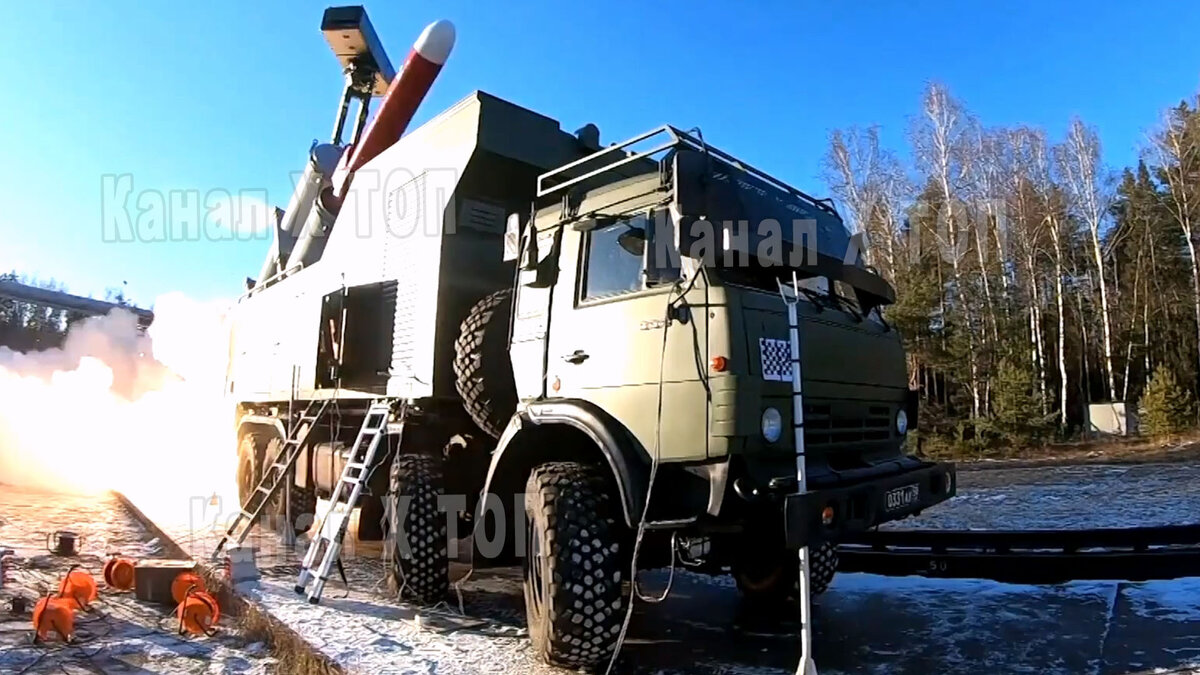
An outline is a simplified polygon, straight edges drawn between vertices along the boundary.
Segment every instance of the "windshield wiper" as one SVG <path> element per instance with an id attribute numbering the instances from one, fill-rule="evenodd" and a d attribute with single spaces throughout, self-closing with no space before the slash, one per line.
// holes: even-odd
<path id="1" fill-rule="evenodd" d="M 845 309 L 849 314 L 855 318 L 856 322 L 862 322 L 864 318 L 863 314 L 860 311 L 850 300 L 836 293 L 830 293 L 830 296 L 838 306 Z"/>

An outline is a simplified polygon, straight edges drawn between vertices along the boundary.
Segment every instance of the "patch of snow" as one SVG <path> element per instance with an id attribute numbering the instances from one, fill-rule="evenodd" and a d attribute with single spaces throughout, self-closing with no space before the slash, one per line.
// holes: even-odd
<path id="1" fill-rule="evenodd" d="M 1200 578 L 1188 578 L 1169 581 L 1156 581 L 1132 584 L 1125 587 L 1123 594 L 1130 604 L 1132 611 L 1142 618 L 1200 624 Z"/>

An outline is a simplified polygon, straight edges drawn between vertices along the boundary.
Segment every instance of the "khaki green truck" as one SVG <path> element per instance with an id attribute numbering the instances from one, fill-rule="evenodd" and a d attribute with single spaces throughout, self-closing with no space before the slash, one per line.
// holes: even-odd
<path id="1" fill-rule="evenodd" d="M 900 337 L 884 318 L 894 290 L 868 266 L 832 204 L 809 196 L 708 145 L 699 135 L 668 127 L 607 147 L 592 124 L 570 134 L 548 117 L 477 91 L 410 132 L 363 167 L 314 255 L 254 283 L 235 308 L 227 391 L 239 407 L 239 480 L 245 498 L 297 426 L 311 430 L 287 487 L 297 530 L 306 530 L 316 515 L 316 500 L 333 492 L 370 403 L 391 400 L 395 415 L 360 502 L 359 538 L 386 540 L 392 586 L 403 600 L 437 603 L 448 592 L 448 546 L 453 537 L 469 545 L 474 568 L 522 564 L 529 632 L 537 652 L 548 662 L 575 668 L 603 664 L 612 654 L 626 614 L 632 570 L 671 566 L 733 576 L 749 600 L 785 597 L 796 584 L 796 548 L 811 546 L 813 590 L 823 590 L 834 576 L 838 536 L 917 514 L 955 494 L 954 468 L 906 455 L 904 440 L 918 418 Z M 787 313 L 778 287 L 798 280 L 804 415 L 795 420 Z M 793 429 L 803 423 L 808 490 L 798 492 Z M 310 402 L 330 399 L 337 409 L 315 420 L 298 416 Z"/>

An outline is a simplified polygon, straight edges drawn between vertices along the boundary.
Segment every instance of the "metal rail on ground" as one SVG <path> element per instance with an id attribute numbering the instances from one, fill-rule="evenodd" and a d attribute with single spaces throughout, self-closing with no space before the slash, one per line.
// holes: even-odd
<path id="1" fill-rule="evenodd" d="M 1139 581 L 1172 579 L 1200 575 L 1200 524 L 1169 526 L 1072 530 L 881 530 L 848 536 L 839 543 L 839 571 L 870 573 L 891 576 L 922 576 L 934 578 L 973 578 L 1025 584 L 1053 584 L 1076 580 L 1120 580 Z"/>

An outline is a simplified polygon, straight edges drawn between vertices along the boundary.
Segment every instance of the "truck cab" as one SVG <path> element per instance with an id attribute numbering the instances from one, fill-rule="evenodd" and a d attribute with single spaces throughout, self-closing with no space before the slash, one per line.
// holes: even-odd
<path id="1" fill-rule="evenodd" d="M 916 421 L 915 398 L 908 389 L 904 349 L 898 332 L 884 319 L 884 307 L 895 300 L 892 287 L 865 264 L 857 243 L 829 203 L 815 199 L 674 128 L 664 127 L 539 177 L 539 200 L 529 219 L 515 213 L 509 220 L 508 258 L 516 261 L 510 351 L 519 403 L 514 422 L 500 440 L 496 458 L 520 435 L 541 425 L 567 422 L 600 440 L 630 528 L 644 517 L 658 534 L 644 552 L 647 566 L 676 558 L 719 574 L 731 568 L 745 590 L 769 596 L 782 590 L 771 579 L 795 560 L 786 551 L 813 544 L 831 558 L 838 536 L 913 515 L 954 495 L 954 466 L 927 462 L 905 454 L 905 436 Z M 788 318 L 779 285 L 794 283 L 800 294 L 798 309 L 804 396 L 799 420 L 792 384 Z M 803 425 L 808 489 L 797 491 L 795 425 Z M 692 556 L 677 543 L 683 539 L 706 554 Z"/>

